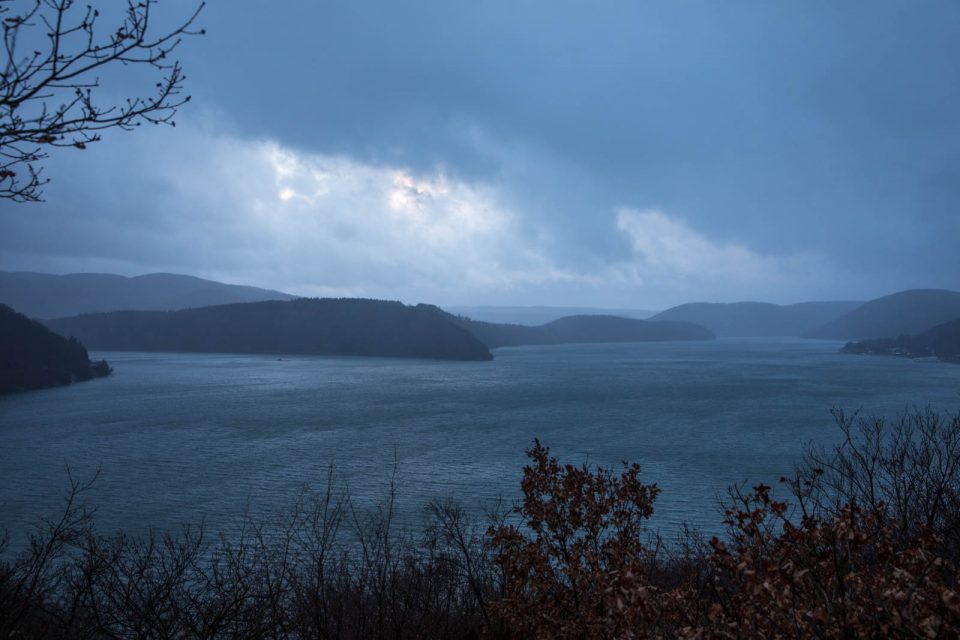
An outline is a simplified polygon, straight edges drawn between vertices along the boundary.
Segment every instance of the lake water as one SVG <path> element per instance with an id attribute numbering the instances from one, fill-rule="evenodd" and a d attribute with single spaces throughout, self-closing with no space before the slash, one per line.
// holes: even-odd
<path id="1" fill-rule="evenodd" d="M 66 387 L 0 398 L 0 525 L 16 537 L 42 516 L 56 514 L 67 483 L 66 469 L 81 478 L 102 470 L 88 500 L 97 507 L 100 528 L 140 533 L 204 520 L 209 528 L 228 530 L 248 507 L 256 510 L 287 506 L 305 485 L 321 486 L 332 464 L 358 504 L 367 509 L 383 497 L 396 461 L 399 481 L 399 509 L 406 519 L 415 520 L 431 497 L 453 496 L 472 507 L 497 498 L 516 499 L 525 450 L 537 436 L 565 462 L 615 464 L 625 460 L 641 462 L 644 478 L 662 487 L 654 523 L 669 532 L 684 520 L 715 530 L 719 521 L 715 497 L 731 483 L 743 481 L 772 483 L 792 469 L 806 442 L 830 443 L 838 436 L 829 409 L 839 407 L 892 416 L 912 403 L 954 412 L 960 405 L 960 366 L 892 358 L 841 355 L 835 342 L 764 339 L 707 342 L 548 346 L 496 350 L 494 362 L 466 363 L 384 359 L 230 355 L 100 353 L 116 370 L 111 378 Z"/>

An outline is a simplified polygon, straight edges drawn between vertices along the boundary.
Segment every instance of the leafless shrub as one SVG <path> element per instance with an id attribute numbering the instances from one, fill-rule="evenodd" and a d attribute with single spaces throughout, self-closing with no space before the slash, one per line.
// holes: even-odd
<path id="1" fill-rule="evenodd" d="M 804 461 L 790 485 L 798 506 L 808 514 L 822 517 L 837 516 L 848 506 L 878 514 L 883 520 L 896 522 L 898 535 L 909 541 L 921 530 L 931 531 L 944 539 L 945 548 L 960 551 L 960 413 L 939 413 L 927 408 L 901 412 L 895 419 L 867 418 L 837 410 L 833 414 L 843 437 L 834 447 L 808 446 Z"/>

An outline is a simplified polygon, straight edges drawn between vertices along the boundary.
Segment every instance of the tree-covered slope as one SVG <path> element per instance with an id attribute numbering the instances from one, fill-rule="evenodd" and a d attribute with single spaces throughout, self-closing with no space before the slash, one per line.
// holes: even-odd
<path id="1" fill-rule="evenodd" d="M 681 321 L 699 324 L 713 331 L 719 336 L 740 337 L 757 336 L 799 336 L 810 329 L 821 325 L 842 315 L 859 306 L 860 302 L 837 301 L 833 302 L 809 302 L 787 305 L 756 302 L 721 303 L 690 303 L 677 306 L 653 316 L 650 320 L 663 321 Z"/>
<path id="2" fill-rule="evenodd" d="M 130 277 L 108 274 L 78 274 L 58 275 L 24 272 L 0 272 L 0 301 L 31 317 L 46 319 L 89 313 L 123 310 L 169 310 L 235 303 L 271 300 L 288 300 L 295 297 L 278 291 L 222 283 L 184 275 L 159 273 Z"/>
<path id="3" fill-rule="evenodd" d="M 85 380 L 110 374 L 110 370 L 105 362 L 91 363 L 86 348 L 75 339 L 68 339 L 55 333 L 46 327 L 5 305 L 0 304 L 0 394 L 69 384 L 74 381 Z"/>
<path id="4" fill-rule="evenodd" d="M 841 350 L 846 353 L 861 354 L 888 355 L 916 358 L 934 357 L 947 362 L 960 363 L 960 318 L 936 326 L 924 332 L 914 335 L 903 335 L 893 338 L 872 339 L 849 343 Z"/>
<path id="5" fill-rule="evenodd" d="M 900 292 L 870 301 L 830 322 L 805 333 L 803 337 L 845 340 L 862 340 L 919 334 L 935 326 L 960 317 L 960 293 L 948 290 L 932 289 L 918 289 Z"/>
<path id="6" fill-rule="evenodd" d="M 339 355 L 425 358 L 461 360 L 488 360 L 492 358 L 487 348 L 466 330 L 423 305 L 414 307 L 395 302 L 359 299 L 298 299 L 291 301 L 274 301 L 214 306 L 176 311 L 124 311 L 76 316 L 48 321 L 47 325 L 60 332 L 78 337 L 92 348 L 111 350 Z"/>

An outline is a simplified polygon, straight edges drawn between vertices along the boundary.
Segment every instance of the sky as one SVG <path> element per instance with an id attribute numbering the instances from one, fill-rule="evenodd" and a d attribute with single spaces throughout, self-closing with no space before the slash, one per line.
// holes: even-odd
<path id="1" fill-rule="evenodd" d="M 863 300 L 909 288 L 960 288 L 960 4 L 957 0 L 842 2 L 822 0 L 767 2 L 629 1 L 389 2 L 209 0 L 198 21 L 208 34 L 186 40 L 177 51 L 192 101 L 178 112 L 176 127 L 143 127 L 133 132 L 112 131 L 86 150 L 54 150 L 44 169 L 50 179 L 42 203 L 0 202 L 0 269 L 49 272 L 182 273 L 313 296 L 358 296 L 452 305 L 571 305 L 657 309 L 685 302 Z M 109 70 L 101 78 L 103 95 L 134 96 L 150 78 L 135 68 Z M 188 0 L 162 0 L 155 8 L 161 28 L 191 11 Z"/>

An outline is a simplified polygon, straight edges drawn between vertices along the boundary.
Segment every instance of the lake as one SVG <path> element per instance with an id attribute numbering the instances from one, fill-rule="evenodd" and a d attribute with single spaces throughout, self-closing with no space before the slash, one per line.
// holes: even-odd
<path id="1" fill-rule="evenodd" d="M 829 411 L 836 406 L 890 417 L 912 404 L 953 411 L 960 407 L 960 366 L 903 359 L 838 354 L 839 343 L 785 339 L 724 339 L 711 342 L 574 345 L 499 349 L 493 362 L 441 362 L 420 360 L 204 354 L 98 353 L 116 369 L 111 378 L 0 398 L 0 525 L 17 539 L 42 516 L 56 514 L 67 484 L 66 468 L 79 478 L 101 472 L 87 500 L 97 507 L 100 529 L 138 533 L 204 521 L 210 529 L 230 531 L 247 507 L 257 512 L 287 506 L 305 485 L 322 486 L 331 464 L 360 508 L 372 508 L 384 495 L 395 467 L 399 484 L 398 509 L 406 521 L 416 521 L 430 498 L 452 496 L 473 508 L 498 498 L 517 499 L 525 449 L 538 436 L 563 462 L 607 464 L 640 461 L 645 479 L 661 486 L 654 523 L 669 533 L 685 520 L 715 531 L 718 524 L 717 495 L 733 482 L 775 482 L 791 471 L 806 442 L 831 443 L 839 436 Z"/>

